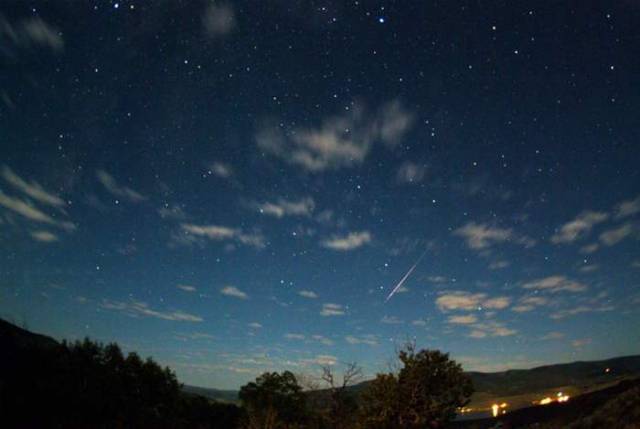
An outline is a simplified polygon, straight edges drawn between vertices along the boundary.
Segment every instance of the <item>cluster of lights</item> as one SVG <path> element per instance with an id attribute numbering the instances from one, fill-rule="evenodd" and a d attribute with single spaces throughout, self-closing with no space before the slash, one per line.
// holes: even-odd
<path id="1" fill-rule="evenodd" d="M 508 405 L 509 404 L 502 402 L 504 403 L 498 404 L 493 404 L 491 407 L 493 417 L 497 417 L 500 414 L 506 414 L 506 409 Z"/>
<path id="2" fill-rule="evenodd" d="M 538 404 L 542 405 L 546 405 L 551 403 L 555 401 L 559 403 L 567 402 L 570 398 L 569 395 L 565 395 L 561 392 L 558 392 L 555 398 L 550 397 L 546 397 L 539 401 Z"/>

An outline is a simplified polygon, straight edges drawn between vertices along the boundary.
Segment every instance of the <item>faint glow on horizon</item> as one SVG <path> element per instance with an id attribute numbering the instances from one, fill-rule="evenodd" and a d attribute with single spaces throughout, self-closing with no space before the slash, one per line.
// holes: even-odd
<path id="1" fill-rule="evenodd" d="M 564 395 L 563 392 L 558 392 L 555 399 L 550 397 L 546 397 L 539 401 L 538 404 L 541 405 L 546 405 L 551 403 L 555 401 L 559 403 L 567 402 L 570 398 L 570 396 L 568 395 Z"/>

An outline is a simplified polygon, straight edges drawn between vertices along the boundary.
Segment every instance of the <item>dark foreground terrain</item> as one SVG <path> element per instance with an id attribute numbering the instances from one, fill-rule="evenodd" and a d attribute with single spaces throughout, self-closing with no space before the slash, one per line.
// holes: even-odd
<path id="1" fill-rule="evenodd" d="M 103 345 L 87 340 L 70 344 L 27 331 L 0 319 L 0 427 L 130 428 L 240 428 L 244 410 L 238 404 L 237 392 L 181 385 L 170 369 L 161 367 L 150 358 L 143 360 L 135 352 L 125 356 L 116 344 Z M 488 415 L 487 404 L 520 398 L 522 406 L 512 403 L 505 414 L 498 417 L 459 419 L 448 426 L 455 429 L 511 428 L 633 429 L 640 426 L 640 355 L 593 362 L 579 362 L 495 373 L 468 373 L 477 389 L 469 407 L 475 407 L 475 415 Z M 531 406 L 531 399 L 551 394 L 560 388 L 577 393 L 568 402 Z M 348 392 L 354 403 L 361 401 L 361 395 L 368 387 L 369 381 L 349 387 Z M 323 390 L 306 393 L 310 404 L 321 404 L 327 393 Z"/>

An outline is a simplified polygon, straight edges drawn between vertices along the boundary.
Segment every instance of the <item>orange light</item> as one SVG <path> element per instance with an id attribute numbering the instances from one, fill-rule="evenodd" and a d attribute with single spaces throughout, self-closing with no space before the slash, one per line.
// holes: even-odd
<path id="1" fill-rule="evenodd" d="M 492 412 L 493 417 L 497 417 L 499 409 L 499 405 L 498 404 L 494 404 L 491 406 Z"/>

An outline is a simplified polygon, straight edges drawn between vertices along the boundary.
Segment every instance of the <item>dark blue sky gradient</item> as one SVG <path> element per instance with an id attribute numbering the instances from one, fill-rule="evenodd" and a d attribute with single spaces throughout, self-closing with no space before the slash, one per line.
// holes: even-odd
<path id="1" fill-rule="evenodd" d="M 0 315 L 57 338 L 91 337 L 120 344 L 174 367 L 183 383 L 234 389 L 265 370 L 316 371 L 318 364 L 358 360 L 369 376 L 385 368 L 397 345 L 407 340 L 448 351 L 468 369 L 492 370 L 639 353 L 640 239 L 640 89 L 640 8 L 636 2 L 549 2 L 267 1 L 3 2 L 0 13 Z M 426 254 L 400 291 L 385 304 L 385 297 L 426 249 Z"/>

